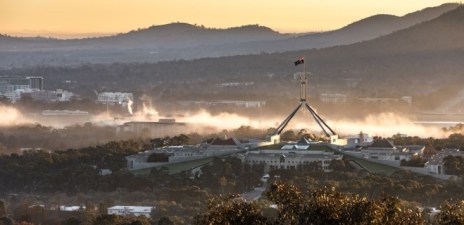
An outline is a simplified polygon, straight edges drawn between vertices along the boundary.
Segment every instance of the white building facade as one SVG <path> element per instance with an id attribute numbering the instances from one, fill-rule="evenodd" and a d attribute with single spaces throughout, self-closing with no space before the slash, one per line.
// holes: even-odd
<path id="1" fill-rule="evenodd" d="M 332 151 L 327 151 L 332 149 L 331 145 L 326 143 L 318 143 L 314 142 L 308 143 L 309 142 L 304 143 L 301 141 L 297 143 L 288 143 L 282 146 L 278 149 L 274 149 L 270 146 L 255 150 L 248 151 L 241 160 L 250 165 L 262 164 L 265 166 L 265 170 L 280 169 L 296 169 L 315 162 L 319 164 L 324 171 L 330 171 L 329 166 L 332 160 L 341 160 L 343 156 L 336 154 Z"/>
<path id="2" fill-rule="evenodd" d="M 147 206 L 122 206 L 116 205 L 118 206 L 114 206 L 107 209 L 108 214 L 111 215 L 128 216 L 126 215 L 140 216 L 144 216 L 148 218 L 151 218 L 150 214 L 154 209 L 155 211 L 155 207 Z"/>
<path id="3" fill-rule="evenodd" d="M 122 104 L 120 105 L 126 106 L 127 105 L 129 101 L 133 101 L 134 99 L 133 93 L 115 92 L 100 92 L 102 93 L 98 93 L 97 102 L 103 104 L 111 104 L 109 105 Z"/>

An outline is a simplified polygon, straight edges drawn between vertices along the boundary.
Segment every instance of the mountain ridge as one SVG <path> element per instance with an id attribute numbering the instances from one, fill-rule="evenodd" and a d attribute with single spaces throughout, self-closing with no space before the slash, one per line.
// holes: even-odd
<path id="1" fill-rule="evenodd" d="M 304 49 L 317 49 L 354 44 L 385 36 L 391 33 L 425 22 L 430 18 L 435 18 L 452 9 L 459 6 L 459 4 L 445 4 L 440 6 L 421 10 L 400 17 L 388 15 L 376 15 L 360 20 L 334 31 L 297 36 L 286 34 L 281 34 L 269 28 L 258 25 L 247 25 L 239 27 L 224 29 L 207 28 L 185 23 L 175 23 L 155 26 L 106 37 L 68 40 L 44 39 L 38 39 L 34 41 L 6 36 L 0 36 L 0 57 L 4 56 L 4 61 L 0 63 L 0 67 L 18 67 L 38 65 L 42 64 L 77 65 L 81 63 L 150 62 L 229 56 L 306 50 Z"/>

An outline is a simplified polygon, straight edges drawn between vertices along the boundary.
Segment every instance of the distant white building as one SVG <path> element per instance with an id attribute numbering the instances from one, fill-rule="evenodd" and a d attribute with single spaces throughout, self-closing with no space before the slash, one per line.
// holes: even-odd
<path id="1" fill-rule="evenodd" d="M 146 206 L 122 206 L 116 205 L 118 206 L 114 206 L 107 209 L 109 215 L 116 215 L 125 216 L 129 215 L 138 216 L 144 216 L 148 218 L 150 218 L 150 214 L 155 208 L 156 207 Z"/>
<path id="2" fill-rule="evenodd" d="M 255 82 L 224 82 L 226 83 L 222 83 L 218 86 L 225 87 L 229 87 L 246 86 L 251 86 L 255 84 Z"/>
<path id="3" fill-rule="evenodd" d="M 321 93 L 319 99 L 320 97 L 320 101 L 324 103 L 346 103 L 347 101 L 347 96 L 346 94 L 334 93 Z"/>
<path id="4" fill-rule="evenodd" d="M 423 145 L 404 145 L 400 147 L 406 149 L 406 151 L 414 155 L 421 156 L 423 155 L 425 150 L 425 146 Z"/>
<path id="5" fill-rule="evenodd" d="M 103 104 L 108 104 L 112 105 L 119 104 L 125 106 L 126 106 L 129 101 L 133 101 L 134 99 L 133 93 L 113 92 L 100 92 L 102 93 L 98 93 L 97 102 Z"/>
<path id="6" fill-rule="evenodd" d="M 424 166 L 430 174 L 437 174 L 441 175 L 446 174 L 445 168 L 444 167 L 444 163 L 443 159 L 447 157 L 448 156 L 459 156 L 464 157 L 464 152 L 463 152 L 458 149 L 443 149 L 443 150 L 432 156 L 429 161 L 426 162 Z"/>
<path id="7" fill-rule="evenodd" d="M 376 140 L 369 146 L 361 150 L 362 157 L 366 159 L 383 160 L 391 161 L 410 160 L 415 153 L 409 153 L 407 149 L 400 147 L 395 146 L 392 142 L 386 139 L 382 139 L 380 140 Z"/>
<path id="8" fill-rule="evenodd" d="M 373 137 L 369 136 L 369 134 L 366 134 L 361 132 L 361 133 L 354 135 L 353 135 L 346 137 L 347 142 L 345 146 L 344 147 L 345 149 L 349 149 L 357 147 L 366 146 L 371 145 L 373 141 Z"/>
<path id="9" fill-rule="evenodd" d="M 183 133 L 188 128 L 187 124 L 182 122 L 178 122 L 174 119 L 159 119 L 159 122 L 143 121 L 135 121 L 127 122 L 121 125 L 116 128 L 116 134 L 127 133 L 131 133 L 139 135 L 142 134 L 151 137 L 159 137 L 173 135 L 177 135 Z"/>
<path id="10" fill-rule="evenodd" d="M 260 108 L 266 105 L 266 101 L 256 101 L 236 100 L 218 100 L 216 101 L 178 101 L 179 104 L 185 106 L 191 105 L 206 106 L 234 106 L 248 108 Z"/>
<path id="11" fill-rule="evenodd" d="M 266 170 L 279 169 L 295 169 L 305 165 L 308 165 L 313 162 L 320 163 L 321 167 L 324 171 L 329 171 L 329 166 L 332 160 L 342 160 L 342 155 L 334 154 L 333 148 L 330 144 L 326 143 L 314 142 L 309 139 L 304 139 L 304 138 L 298 142 L 291 142 L 284 144 L 280 144 L 260 147 L 259 149 L 249 151 L 242 157 L 242 161 L 250 165 L 259 164 L 263 164 Z"/>
<path id="12" fill-rule="evenodd" d="M 21 98 L 22 93 L 27 93 L 41 91 L 43 90 L 43 77 L 31 77 L 9 76 L 0 76 L 0 95 L 4 96 L 13 102 L 13 103 L 17 101 Z"/>
<path id="13" fill-rule="evenodd" d="M 82 211 L 86 209 L 86 207 L 84 206 L 67 206 L 63 205 L 59 207 L 60 211 L 65 211 L 69 212 L 78 211 Z"/>
<path id="14" fill-rule="evenodd" d="M 75 110 L 43 110 L 41 113 L 42 116 L 88 116 L 90 115 L 89 112 L 85 111 Z"/>
<path id="15" fill-rule="evenodd" d="M 389 98 L 371 97 L 361 98 L 357 99 L 364 103 L 383 103 L 381 104 L 390 103 L 406 103 L 407 105 L 411 105 L 413 100 L 411 96 L 404 96 L 400 98 Z"/>
<path id="16" fill-rule="evenodd" d="M 130 170 L 136 170 L 174 163 L 196 160 L 212 157 L 222 156 L 239 152 L 244 151 L 242 144 L 237 139 L 231 138 L 224 140 L 217 138 L 197 146 L 168 146 L 145 151 L 132 155 L 126 157 L 127 163 L 127 168 Z M 167 160 L 164 162 L 148 162 L 148 157 L 153 154 L 161 154 L 165 155 Z"/>

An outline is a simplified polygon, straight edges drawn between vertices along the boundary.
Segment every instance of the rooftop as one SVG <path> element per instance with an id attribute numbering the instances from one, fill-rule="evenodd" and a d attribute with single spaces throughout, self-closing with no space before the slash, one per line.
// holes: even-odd
<path id="1" fill-rule="evenodd" d="M 376 139 L 378 140 L 374 140 L 374 142 L 368 147 L 371 148 L 395 148 L 395 146 L 390 140 L 384 139 Z"/>
<path id="2" fill-rule="evenodd" d="M 152 209 L 156 207 L 148 206 L 124 206 L 116 205 L 118 206 L 114 206 L 107 209 L 110 210 L 127 210 L 133 213 L 147 213 L 151 212 Z"/>
<path id="3" fill-rule="evenodd" d="M 317 151 L 322 151 L 333 152 L 335 149 L 331 147 L 328 143 L 320 142 L 321 143 L 304 144 L 300 144 L 293 142 L 289 142 L 287 143 L 282 143 L 271 145 L 258 147 L 256 150 L 289 150 L 293 149 L 296 150 Z"/>

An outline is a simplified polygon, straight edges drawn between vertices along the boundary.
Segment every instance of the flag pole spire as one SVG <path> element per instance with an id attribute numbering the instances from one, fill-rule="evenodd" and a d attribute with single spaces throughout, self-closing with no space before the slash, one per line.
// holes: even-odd
<path id="1" fill-rule="evenodd" d="M 303 73 L 300 77 L 301 88 L 300 93 L 300 101 L 302 102 L 306 102 L 306 95 L 307 97 L 306 90 L 307 79 L 306 74 L 306 63 L 304 61 L 305 57 L 304 54 L 302 58 L 303 60 Z"/>

